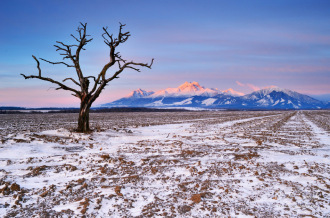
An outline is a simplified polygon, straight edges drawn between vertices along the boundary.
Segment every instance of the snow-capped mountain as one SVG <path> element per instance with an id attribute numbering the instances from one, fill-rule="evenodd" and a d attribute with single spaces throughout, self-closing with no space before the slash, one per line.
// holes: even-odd
<path id="1" fill-rule="evenodd" d="M 127 98 L 137 98 L 146 97 L 151 95 L 155 93 L 152 91 L 147 91 L 140 89 L 137 90 L 132 91 L 128 96 L 124 97 Z"/>
<path id="2" fill-rule="evenodd" d="M 155 92 L 149 91 L 145 91 L 141 89 L 136 90 L 130 93 L 130 95 L 115 101 L 102 105 L 104 107 L 192 107 L 213 108 L 236 109 L 317 109 L 326 108 L 326 104 L 323 102 L 310 97 L 287 89 L 283 89 L 276 87 L 267 88 L 245 95 L 232 89 L 222 91 L 218 89 L 201 87 L 198 82 L 186 82 L 176 88 L 169 88 Z"/>
<path id="3" fill-rule="evenodd" d="M 324 107 L 324 103 L 311 97 L 286 89 L 282 89 L 278 87 L 270 87 L 272 88 L 261 89 L 263 90 L 256 91 L 243 97 L 246 101 L 255 106 L 262 107 L 268 107 L 282 109 L 302 109 L 300 108 L 309 109 L 316 109 Z"/>
<path id="4" fill-rule="evenodd" d="M 216 95 L 220 93 L 220 91 L 216 89 L 205 88 L 201 86 L 200 86 L 198 82 L 194 82 L 188 83 L 190 82 L 185 82 L 185 83 L 176 88 L 169 88 L 162 90 L 156 92 L 150 96 L 151 98 L 160 97 L 179 97 L 186 96 L 184 97 L 193 96 L 212 96 Z"/>

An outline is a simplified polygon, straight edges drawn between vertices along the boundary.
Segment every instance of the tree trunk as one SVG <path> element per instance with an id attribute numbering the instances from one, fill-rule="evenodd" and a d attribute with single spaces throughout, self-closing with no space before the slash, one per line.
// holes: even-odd
<path id="1" fill-rule="evenodd" d="M 90 132 L 89 123 L 89 114 L 90 106 L 84 101 L 85 102 L 81 102 L 80 111 L 79 113 L 78 124 L 77 132 L 85 133 Z"/>

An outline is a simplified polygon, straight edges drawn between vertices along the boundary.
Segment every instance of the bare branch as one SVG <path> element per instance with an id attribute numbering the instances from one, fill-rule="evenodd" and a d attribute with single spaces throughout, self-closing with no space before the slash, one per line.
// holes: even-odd
<path id="1" fill-rule="evenodd" d="M 125 25 L 126 27 L 126 24 L 121 24 L 120 22 L 119 32 L 117 38 L 113 38 L 113 35 L 111 34 L 107 31 L 107 27 L 103 27 L 104 33 L 102 35 L 103 39 L 104 37 L 104 42 L 111 48 L 116 47 L 120 44 L 125 42 L 131 36 L 129 32 L 122 33 L 122 30 Z M 109 38 L 108 40 L 106 37 L 106 35 Z"/>
<path id="2" fill-rule="evenodd" d="M 39 73 L 38 77 L 33 75 L 27 76 L 25 74 L 21 74 L 25 79 L 29 79 L 34 78 L 50 82 L 58 85 L 59 87 L 55 90 L 62 89 L 74 92 L 77 96 L 80 96 L 80 92 L 76 90 L 65 85 L 64 84 L 47 77 L 42 77 L 41 74 L 40 63 L 36 57 L 35 56 L 31 56 L 36 60 L 37 64 L 37 66 Z"/>
<path id="3" fill-rule="evenodd" d="M 122 43 L 126 42 L 129 37 L 131 36 L 129 32 L 122 33 L 123 27 L 127 26 L 126 25 L 120 23 L 119 30 L 119 32 L 117 38 L 114 38 L 113 35 L 108 32 L 108 28 L 107 27 L 103 27 L 104 34 L 103 32 L 102 36 L 106 45 L 108 45 L 110 49 L 109 56 L 110 59 L 108 63 L 104 65 L 103 69 L 101 71 L 98 76 L 90 93 L 95 93 L 93 92 L 99 93 L 104 87 L 107 83 L 116 78 L 118 78 L 118 76 L 124 69 L 129 68 L 137 71 L 140 72 L 140 69 L 133 66 L 139 66 L 151 68 L 154 60 L 153 58 L 150 64 L 130 62 L 128 62 L 124 59 L 121 56 L 119 52 L 115 52 L 116 48 Z M 119 70 L 113 74 L 110 78 L 106 78 L 106 74 L 109 68 L 113 66 L 117 61 L 119 68 Z M 96 87 L 99 85 L 100 83 L 100 87 Z"/>
<path id="4" fill-rule="evenodd" d="M 89 92 L 91 93 L 95 92 L 97 88 L 97 85 L 102 84 L 101 80 L 100 82 L 100 79 L 102 75 L 102 70 L 101 73 L 100 72 L 97 78 L 94 83 L 94 85 L 91 91 Z M 105 81 L 104 79 L 103 82 Z"/>
<path id="5" fill-rule="evenodd" d="M 77 45 L 67 45 L 62 42 L 58 41 L 55 42 L 57 43 L 63 46 L 64 47 L 62 47 L 58 45 L 55 45 L 53 46 L 57 48 L 56 51 L 62 51 L 64 52 L 59 54 L 65 57 L 62 58 L 64 59 L 62 60 L 66 59 L 70 59 L 75 66 L 75 57 L 73 54 L 72 56 L 71 47 L 75 47 Z"/>
<path id="6" fill-rule="evenodd" d="M 93 76 L 89 76 L 84 78 L 87 78 L 85 79 L 92 78 L 93 78 L 94 81 L 96 81 L 96 78 Z"/>
<path id="7" fill-rule="evenodd" d="M 43 59 L 40 60 L 53 64 L 62 64 L 68 67 L 73 67 L 76 69 L 77 75 L 79 79 L 80 85 L 84 91 L 86 88 L 86 84 L 85 84 L 83 79 L 84 77 L 82 71 L 80 67 L 79 59 L 81 50 L 85 50 L 84 46 L 89 42 L 93 40 L 92 38 L 88 39 L 86 38 L 90 35 L 87 35 L 86 32 L 87 24 L 80 23 L 76 31 L 78 32 L 78 36 L 70 35 L 79 43 L 77 44 L 66 44 L 60 41 L 56 41 L 57 44 L 55 45 L 56 51 L 59 51 L 61 56 L 63 56 L 63 60 L 67 59 L 71 60 L 73 64 L 69 64 L 62 61 L 63 62 L 54 62 Z M 72 48 L 73 48 L 76 47 L 76 49 L 73 54 Z"/>
<path id="8" fill-rule="evenodd" d="M 68 80 L 70 80 L 76 84 L 76 85 L 80 86 L 80 84 L 72 78 L 67 78 L 62 81 L 63 82 L 64 82 Z"/>
<path id="9" fill-rule="evenodd" d="M 74 67 L 74 65 L 70 65 L 64 62 L 52 62 L 42 58 L 39 59 L 46 62 L 47 62 L 51 64 L 55 64 L 53 65 L 58 64 L 62 64 L 67 66 L 68 67 Z"/>
<path id="10" fill-rule="evenodd" d="M 40 63 L 37 58 L 33 55 L 32 56 L 35 60 L 37 63 L 38 72 L 40 73 L 38 75 L 39 75 L 39 77 L 41 77 L 41 69 L 40 69 Z M 25 77 L 25 76 L 24 76 Z M 25 79 L 26 79 L 26 78 Z"/>
<path id="11" fill-rule="evenodd" d="M 80 92 L 61 83 L 50 78 L 39 76 L 35 76 L 33 75 L 27 76 L 23 74 L 20 74 L 26 79 L 35 78 L 46 81 L 59 85 L 59 87 L 55 89 L 57 90 L 60 89 L 71 91 L 75 93 L 79 96 L 80 96 Z"/>
<path id="12" fill-rule="evenodd" d="M 132 65 L 146 67 L 150 69 L 151 69 L 151 67 L 154 61 L 154 60 L 153 58 L 150 64 L 144 63 L 136 63 L 132 61 L 130 62 L 125 63 L 117 72 L 113 74 L 113 76 L 107 79 L 106 82 L 107 83 L 111 81 L 116 78 L 117 78 L 117 77 L 124 69 L 129 68 L 137 71 L 140 72 L 140 69 L 133 67 L 132 66 Z"/>
<path id="13" fill-rule="evenodd" d="M 120 56 L 120 52 L 116 52 L 118 53 L 115 53 L 115 57 L 118 59 L 116 61 L 120 62 L 121 61 L 125 63 L 126 63 L 126 60 L 122 59 L 121 54 Z"/>
<path id="14" fill-rule="evenodd" d="M 103 38 L 105 43 L 109 46 L 111 46 L 113 43 L 113 36 L 112 34 L 110 35 L 107 30 L 108 27 L 103 27 L 104 33 L 102 35 Z M 109 37 L 110 41 L 104 36 L 107 35 Z"/>
<path id="15" fill-rule="evenodd" d="M 125 25 L 124 23 L 124 25 L 120 23 L 118 38 L 113 38 L 113 35 L 108 32 L 107 27 L 103 27 L 104 32 L 102 35 L 103 38 L 105 43 L 109 46 L 110 50 L 110 54 L 109 55 L 110 59 L 109 61 L 103 68 L 95 82 L 94 86 L 91 92 L 91 93 L 95 91 L 100 80 L 102 77 L 102 81 L 106 81 L 106 74 L 107 70 L 111 67 L 118 61 L 119 66 L 120 65 L 119 61 L 122 61 L 123 63 L 127 62 L 123 59 L 122 59 L 119 52 L 115 53 L 115 50 L 118 45 L 125 42 L 131 34 L 129 32 L 123 33 L 122 34 L 122 30 Z"/>
<path id="16" fill-rule="evenodd" d="M 94 93 L 92 96 L 90 101 L 93 102 L 94 102 L 108 83 L 113 80 L 118 78 L 120 77 L 118 77 L 121 72 L 123 72 L 124 69 L 129 68 L 139 71 L 141 70 L 132 66 L 139 66 L 146 67 L 151 69 L 152 64 L 153 65 L 154 60 L 153 58 L 150 64 L 146 63 L 136 63 L 132 61 L 131 62 L 127 62 L 117 71 L 109 78 L 105 80 L 100 81 L 100 77 L 102 76 L 102 72 L 104 69 L 101 72 L 98 76 L 93 88 L 90 92 L 91 94 Z M 96 86 L 99 84 L 100 84 L 98 87 Z M 119 64 L 119 61 L 118 62 Z"/>
<path id="17" fill-rule="evenodd" d="M 89 42 L 93 40 L 93 38 L 87 39 L 86 37 L 89 35 L 86 35 L 87 23 L 83 24 L 84 23 L 80 23 L 80 27 L 77 28 L 77 32 L 79 33 L 79 40 L 77 37 L 73 37 L 79 42 L 79 45 L 77 45 L 77 49 L 74 57 L 75 61 L 74 62 L 77 74 L 80 81 L 81 86 L 82 90 L 84 90 L 88 89 L 87 84 L 85 84 L 84 78 L 80 65 L 79 61 L 80 59 L 80 54 L 81 50 L 85 50 L 83 47 Z"/>
<path id="18" fill-rule="evenodd" d="M 128 66 L 125 68 L 129 68 L 139 72 L 141 72 L 140 69 L 132 67 L 133 66 Z"/>
<path id="19" fill-rule="evenodd" d="M 78 27 L 77 32 L 78 30 L 79 35 L 79 39 L 78 39 L 75 37 L 79 43 L 80 44 L 76 47 L 78 47 L 76 51 L 76 59 L 78 63 L 79 61 L 79 55 L 81 50 L 85 50 L 84 49 L 83 47 L 89 42 L 93 40 L 93 38 L 87 39 L 86 37 L 90 35 L 86 35 L 87 23 L 84 24 L 82 23 L 79 24 L 83 27 Z"/>
<path id="20" fill-rule="evenodd" d="M 26 79 L 35 78 L 46 81 L 59 85 L 59 87 L 55 89 L 57 90 L 60 89 L 71 91 L 75 93 L 79 96 L 80 96 L 80 95 L 79 91 L 78 91 L 63 84 L 50 78 L 39 76 L 35 76 L 33 75 L 27 76 L 23 74 L 20 74 Z"/>
<path id="21" fill-rule="evenodd" d="M 78 42 L 80 42 L 78 38 L 77 38 L 72 34 L 70 35 Z"/>

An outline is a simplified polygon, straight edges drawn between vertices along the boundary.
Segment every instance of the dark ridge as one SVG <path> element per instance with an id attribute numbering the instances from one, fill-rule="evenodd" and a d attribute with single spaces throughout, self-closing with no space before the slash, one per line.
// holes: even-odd
<path id="1" fill-rule="evenodd" d="M 0 107 L 0 114 L 35 114 L 56 113 L 78 113 L 80 109 L 76 108 L 30 108 L 10 107 Z M 118 107 L 114 108 L 92 108 L 89 113 L 97 113 L 118 112 L 180 112 L 189 111 L 185 109 L 179 109 L 175 108 L 171 109 L 160 109 L 154 108 L 132 107 L 119 108 L 121 107 Z"/>

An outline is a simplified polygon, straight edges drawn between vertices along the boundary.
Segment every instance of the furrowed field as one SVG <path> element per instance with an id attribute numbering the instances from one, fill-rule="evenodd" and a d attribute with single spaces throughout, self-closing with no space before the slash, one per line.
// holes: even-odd
<path id="1" fill-rule="evenodd" d="M 330 111 L 259 111 L 241 112 L 218 111 L 200 112 L 97 113 L 91 114 L 91 125 L 96 131 L 90 134 L 73 133 L 77 118 L 77 114 L 0 114 L 0 217 L 122 217 L 249 217 L 330 217 Z"/>

